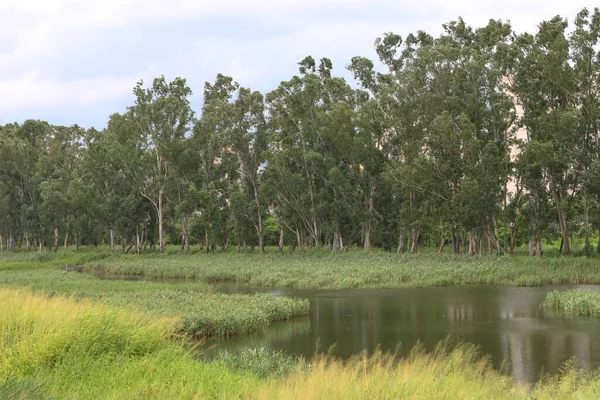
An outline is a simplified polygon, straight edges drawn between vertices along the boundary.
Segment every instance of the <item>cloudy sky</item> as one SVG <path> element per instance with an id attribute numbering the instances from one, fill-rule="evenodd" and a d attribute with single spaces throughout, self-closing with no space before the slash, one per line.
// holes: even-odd
<path id="1" fill-rule="evenodd" d="M 140 78 L 147 82 L 163 73 L 168 80 L 178 76 L 185 77 L 194 92 L 193 107 L 200 109 L 204 81 L 212 81 L 218 72 L 232 76 L 243 85 L 267 92 L 297 72 L 297 62 L 307 55 L 332 58 L 337 74 L 346 74 L 345 67 L 353 55 L 374 56 L 373 41 L 384 32 L 391 31 L 404 35 L 419 29 L 435 34 L 440 32 L 441 24 L 461 16 L 472 26 L 482 26 L 491 18 L 510 20 L 517 31 L 534 31 L 537 23 L 558 14 L 571 20 L 584 7 L 592 9 L 597 2 L 577 0 L 419 0 L 221 0 L 0 0 L 0 124 L 28 119 L 42 119 L 54 124 L 92 126 L 103 129 L 109 114 L 122 111 L 133 102 L 132 88 Z"/>

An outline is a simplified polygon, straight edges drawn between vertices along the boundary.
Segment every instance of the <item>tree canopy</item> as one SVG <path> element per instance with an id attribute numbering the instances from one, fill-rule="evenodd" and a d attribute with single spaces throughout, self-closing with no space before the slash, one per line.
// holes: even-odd
<path id="1" fill-rule="evenodd" d="M 405 37 L 389 32 L 374 41 L 378 62 L 356 55 L 346 67 L 356 82 L 335 75 L 331 59 L 308 56 L 298 63 L 298 73 L 265 94 L 251 89 L 222 74 L 204 85 L 204 104 L 197 112 L 190 106 L 191 87 L 179 76 L 169 83 L 162 75 L 149 84 L 139 81 L 132 90 L 136 101 L 122 113 L 110 115 L 105 130 L 84 129 L 79 126 L 56 126 L 35 119 L 0 126 L 0 249 L 53 249 L 69 246 L 109 244 L 112 250 L 144 252 L 149 245 L 163 252 L 167 243 L 178 244 L 188 251 L 195 244 L 211 252 L 218 248 L 257 246 L 262 255 L 265 245 L 329 247 L 333 252 L 356 246 L 368 251 L 372 246 L 400 252 L 416 252 L 424 245 L 475 255 L 513 253 L 516 246 L 528 242 L 530 255 L 541 256 L 545 240 L 560 240 L 562 254 L 570 255 L 574 233 L 584 238 L 584 253 L 591 255 L 591 230 L 600 230 L 600 11 L 583 9 L 570 24 L 560 15 L 539 24 L 535 33 L 514 34 L 509 23 L 491 19 L 485 27 L 470 27 L 461 17 L 444 25 L 437 38 L 421 30 Z"/>

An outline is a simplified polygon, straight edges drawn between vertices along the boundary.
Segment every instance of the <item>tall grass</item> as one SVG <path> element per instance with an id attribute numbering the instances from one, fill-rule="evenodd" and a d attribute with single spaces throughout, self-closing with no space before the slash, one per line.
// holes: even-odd
<path id="1" fill-rule="evenodd" d="M 553 291 L 548 293 L 544 302 L 544 306 L 566 313 L 566 314 L 577 315 L 600 316 L 600 292 L 578 289 L 577 290 L 563 291 Z"/>
<path id="2" fill-rule="evenodd" d="M 267 384 L 257 390 L 256 399 L 397 399 L 401 398 L 422 399 L 592 399 L 600 397 L 600 372 L 589 373 L 576 369 L 573 364 L 567 364 L 561 375 L 549 375 L 533 387 L 528 387 L 516 384 L 511 377 L 505 376 L 492 369 L 488 358 L 481 357 L 474 345 L 462 344 L 450 351 L 442 344 L 431 354 L 425 353 L 421 347 L 415 347 L 407 357 L 398 361 L 390 354 L 377 353 L 371 356 L 361 355 L 344 363 L 325 356 L 316 358 L 307 373 L 299 370 L 280 379 L 270 379 Z"/>
<path id="3" fill-rule="evenodd" d="M 22 290 L 0 289 L 0 370 L 1 390 L 28 398 L 29 394 L 42 390 L 45 398 L 162 398 L 224 397 L 240 395 L 248 381 L 243 374 L 232 374 L 224 365 L 199 363 L 179 345 L 167 340 L 173 327 L 173 319 L 157 318 L 149 314 L 128 312 L 99 304 L 60 297 L 47 298 Z"/>
<path id="4" fill-rule="evenodd" d="M 0 289 L 0 380 L 0 394 L 6 398 L 105 399 L 139 398 L 148 399 L 197 399 L 201 398 L 234 399 L 331 399 L 402 398 L 543 399 L 596 398 L 600 395 L 600 374 L 582 372 L 569 365 L 560 376 L 548 376 L 532 389 L 516 385 L 512 379 L 492 369 L 487 358 L 481 358 L 473 345 L 460 345 L 450 352 L 442 345 L 431 355 L 416 347 L 408 357 L 399 361 L 392 356 L 378 353 L 371 357 L 364 355 L 345 362 L 324 356 L 317 357 L 307 366 L 301 363 L 294 369 L 289 366 L 279 374 L 265 352 L 259 355 L 260 362 L 253 360 L 251 351 L 247 360 L 225 360 L 209 363 L 196 360 L 181 344 L 168 340 L 174 322 L 169 318 L 157 319 L 148 314 L 131 312 L 84 300 L 77 302 L 69 298 L 32 295 L 28 290 Z M 274 355 L 274 361 L 281 360 L 282 355 Z"/>
<path id="5" fill-rule="evenodd" d="M 70 295 L 77 299 L 85 298 L 100 301 L 110 305 L 130 308 L 135 307 L 159 316 L 177 317 L 177 327 L 187 334 L 201 337 L 234 335 L 264 329 L 273 323 L 308 314 L 309 305 L 308 300 L 276 297 L 267 294 L 245 295 L 240 294 L 230 295 L 214 293 L 209 285 L 197 283 L 177 284 L 113 280 L 102 280 L 90 275 L 62 271 L 54 269 L 7 271 L 0 273 L 0 286 L 11 287 L 27 287 L 35 291 L 49 294 Z"/>
<path id="6" fill-rule="evenodd" d="M 100 270 L 106 273 L 124 275 L 140 275 L 148 277 L 197 279 L 203 281 L 229 281 L 248 282 L 258 286 L 312 288 L 377 288 L 439 286 L 462 284 L 492 284 L 534 286 L 554 284 L 600 283 L 600 260 L 581 258 L 550 258 L 538 259 L 526 257 L 478 257 L 430 254 L 426 253 L 414 255 L 385 253 L 377 251 L 372 253 L 353 252 L 345 253 L 333 253 L 326 251 L 299 251 L 291 254 L 267 253 L 264 257 L 254 254 L 240 254 L 234 253 L 183 255 L 128 257 L 106 259 L 85 264 L 88 270 Z"/>
<path id="7" fill-rule="evenodd" d="M 50 368 L 72 355 L 93 357 L 101 355 L 114 354 L 129 356 L 143 355 L 155 351 L 174 324 L 173 320 L 152 318 L 144 314 L 131 314 L 87 302 L 74 303 L 72 299 L 59 297 L 51 299 L 32 295 L 24 291 L 1 289 L 0 294 L 0 303 L 2 307 L 0 311 L 0 377 L 7 377 L 11 374 L 18 376 L 30 375 L 40 368 Z"/>

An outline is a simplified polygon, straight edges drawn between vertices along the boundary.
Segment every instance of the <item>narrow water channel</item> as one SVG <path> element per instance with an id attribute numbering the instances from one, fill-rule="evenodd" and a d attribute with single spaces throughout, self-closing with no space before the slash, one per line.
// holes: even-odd
<path id="1" fill-rule="evenodd" d="M 399 354 L 405 354 L 419 341 L 428 350 L 433 350 L 436 344 L 448 337 L 453 342 L 469 342 L 477 345 L 483 354 L 489 355 L 496 369 L 506 362 L 505 371 L 521 383 L 534 383 L 543 371 L 554 373 L 570 358 L 575 358 L 578 366 L 589 369 L 600 367 L 600 318 L 563 316 L 541 306 L 548 291 L 572 289 L 576 287 L 536 287 L 462 286 L 404 289 L 310 290 L 253 288 L 245 285 L 219 284 L 218 290 L 225 293 L 271 293 L 276 296 L 302 297 L 310 300 L 310 313 L 308 317 L 276 325 L 263 332 L 209 342 L 217 349 L 235 350 L 249 347 L 260 346 L 310 358 L 316 351 L 325 352 L 331 349 L 334 355 L 345 358 L 364 351 L 371 353 L 379 346 L 383 351 L 395 351 L 400 344 Z M 600 290 L 599 286 L 576 286 L 594 290 Z"/>

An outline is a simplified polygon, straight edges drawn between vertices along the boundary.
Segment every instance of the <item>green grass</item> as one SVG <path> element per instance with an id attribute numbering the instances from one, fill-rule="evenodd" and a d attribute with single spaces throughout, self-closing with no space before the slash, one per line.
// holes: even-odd
<path id="1" fill-rule="evenodd" d="M 292 373 L 299 369 L 307 372 L 311 365 L 304 360 L 287 354 L 281 351 L 269 351 L 265 346 L 244 349 L 238 352 L 220 351 L 211 362 L 222 363 L 232 370 L 237 371 L 249 372 L 261 378 L 274 377 L 283 377 Z"/>
<path id="2" fill-rule="evenodd" d="M 486 256 L 482 257 L 458 256 L 447 254 L 440 255 L 428 253 L 414 255 L 385 253 L 380 251 L 365 253 L 357 251 L 334 253 L 324 250 L 297 251 L 290 254 L 281 254 L 270 248 L 265 256 L 227 252 L 216 254 L 201 254 L 185 255 L 181 254 L 114 257 L 86 263 L 87 270 L 101 270 L 108 274 L 125 275 L 136 275 L 160 278 L 178 278 L 195 279 L 206 282 L 215 281 L 231 281 L 248 282 L 256 286 L 311 288 L 380 288 L 438 286 L 469 284 L 491 284 L 533 286 L 552 284 L 576 284 L 581 283 L 600 284 L 600 260 L 581 257 L 543 258 L 539 259 L 521 256 L 509 257 Z"/>
<path id="3" fill-rule="evenodd" d="M 259 349 L 237 356 L 224 356 L 216 362 L 203 362 L 193 357 L 183 344 L 172 340 L 173 319 L 165 318 L 158 319 L 150 314 L 129 311 L 86 300 L 80 301 L 59 296 L 50 298 L 21 289 L 0 289 L 0 383 L 0 397 L 19 399 L 334 399 L 458 398 L 485 399 L 590 399 L 600 397 L 600 376 L 599 372 L 587 373 L 567 365 L 562 374 L 547 376 L 532 389 L 518 385 L 512 379 L 492 369 L 489 359 L 481 357 L 474 345 L 460 345 L 450 351 L 442 344 L 430 355 L 417 346 L 407 358 L 398 360 L 391 354 L 360 355 L 346 362 L 325 356 L 316 357 L 309 364 L 301 363 L 293 367 L 293 360 L 282 354 L 272 354 Z M 286 366 L 279 370 L 277 364 L 284 362 Z"/>
<path id="4" fill-rule="evenodd" d="M 27 287 L 35 291 L 51 295 L 71 295 L 78 299 L 86 298 L 103 302 L 115 306 L 134 307 L 151 312 L 155 315 L 177 317 L 179 329 L 189 335 L 201 337 L 234 335 L 264 329 L 273 323 L 308 314 L 309 305 L 307 300 L 274 297 L 267 294 L 245 295 L 240 294 L 228 295 L 215 293 L 208 284 L 196 283 L 175 284 L 160 282 L 111 280 L 103 280 L 90 275 L 45 268 L 37 270 L 12 270 L 0 272 L 0 287 Z"/>
<path id="5" fill-rule="evenodd" d="M 207 397 L 234 398 L 244 392 L 246 386 L 256 381 L 252 376 L 232 372 L 222 364 L 208 364 L 195 361 L 182 345 L 168 340 L 173 326 L 173 319 L 158 319 L 146 313 L 136 313 L 86 301 L 76 302 L 68 298 L 31 295 L 24 290 L 0 289 L 0 303 L 4 305 L 0 310 L 0 382 L 5 382 L 0 388 L 1 392 L 29 398 L 29 394 L 41 394 L 43 398 L 95 399 L 110 398 L 180 398 Z"/>
<path id="6" fill-rule="evenodd" d="M 577 289 L 578 290 L 562 291 L 553 291 L 547 294 L 547 296 L 544 302 L 544 306 L 563 312 L 570 315 L 575 315 L 600 316 L 600 292 L 596 292 L 587 290 Z"/>

